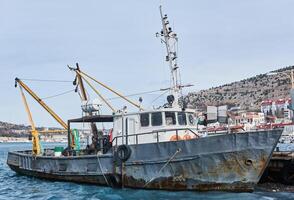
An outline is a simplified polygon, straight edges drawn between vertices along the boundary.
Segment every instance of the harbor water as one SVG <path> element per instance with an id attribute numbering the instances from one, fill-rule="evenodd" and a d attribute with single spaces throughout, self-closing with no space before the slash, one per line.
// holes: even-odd
<path id="1" fill-rule="evenodd" d="M 164 191 L 146 190 L 124 189 L 116 189 L 92 185 L 80 184 L 65 182 L 57 182 L 37 179 L 18 175 L 7 166 L 6 161 L 8 151 L 31 149 L 31 143 L 2 143 L 0 146 L 0 200 L 21 199 L 46 199 L 50 200 L 59 199 L 101 199 L 118 200 L 127 199 L 129 200 L 134 199 L 138 200 L 143 199 L 177 199 L 194 200 L 201 199 L 214 200 L 219 199 L 232 200 L 236 199 L 241 200 L 254 199 L 263 200 L 280 199 L 287 200 L 294 199 L 294 193 L 284 192 L 266 192 L 261 190 L 257 190 L 252 193 L 238 193 L 216 192 L 176 192 Z M 49 147 L 60 146 L 60 144 L 44 144 L 45 147 Z"/>

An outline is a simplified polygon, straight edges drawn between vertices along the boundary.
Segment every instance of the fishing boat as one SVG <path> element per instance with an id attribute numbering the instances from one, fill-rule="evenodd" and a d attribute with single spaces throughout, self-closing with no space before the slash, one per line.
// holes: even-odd
<path id="1" fill-rule="evenodd" d="M 56 154 L 53 149 L 45 149 L 42 153 L 35 150 L 13 151 L 8 153 L 7 163 L 11 169 L 20 174 L 51 180 L 68 181 L 101 185 L 110 187 L 170 190 L 175 191 L 181 190 L 202 191 L 253 191 L 268 164 L 272 154 L 282 133 L 282 129 L 241 132 L 224 132 L 220 134 L 210 135 L 204 134 L 198 131 L 194 116 L 194 110 L 186 108 L 185 104 L 182 100 L 181 95 L 182 86 L 179 79 L 179 68 L 177 64 L 177 56 L 176 45 L 178 40 L 177 35 L 170 27 L 167 16 L 163 14 L 160 6 L 160 13 L 162 25 L 162 30 L 156 34 L 164 45 L 167 51 L 166 60 L 170 68 L 171 85 L 168 89 L 170 93 L 167 97 L 167 103 L 159 108 L 147 109 L 121 95 L 89 75 L 83 72 L 78 68 L 70 68 L 77 73 L 77 82 L 83 87 L 83 81 L 90 85 L 89 80 L 93 80 L 108 89 L 137 107 L 136 111 L 128 112 L 126 107 L 117 111 L 103 98 L 95 88 L 91 87 L 98 94 L 102 101 L 112 109 L 112 114 L 103 115 L 98 112 L 88 114 L 82 117 L 68 120 L 66 125 L 68 137 L 68 146 L 61 154 Z M 75 123 L 89 123 L 95 133 L 92 140 L 92 144 L 85 149 L 76 149 L 74 132 L 71 128 Z M 108 123 L 112 126 L 108 135 L 96 134 L 95 125 L 101 123 Z M 84 108 L 92 107 L 85 104 Z"/>

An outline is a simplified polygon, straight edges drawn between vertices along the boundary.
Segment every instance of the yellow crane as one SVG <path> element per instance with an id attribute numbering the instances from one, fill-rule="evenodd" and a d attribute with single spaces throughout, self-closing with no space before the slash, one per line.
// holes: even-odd
<path id="1" fill-rule="evenodd" d="M 120 93 L 111 88 L 105 84 L 86 73 L 80 70 L 80 69 L 77 63 L 77 68 L 73 68 L 68 66 L 69 69 L 76 72 L 76 76 L 79 82 L 82 82 L 83 79 L 99 97 L 112 111 L 114 114 L 116 111 L 116 109 L 109 103 L 107 99 L 103 97 L 97 89 L 92 85 L 88 79 L 89 79 L 95 82 L 104 88 L 108 90 L 113 93 L 119 97 L 123 99 L 132 105 L 138 108 L 143 111 L 144 110 L 141 106 Z M 83 85 L 82 87 L 84 87 Z"/>
<path id="2" fill-rule="evenodd" d="M 114 90 L 108 86 L 82 71 L 81 71 L 78 63 L 76 63 L 76 68 L 70 67 L 68 64 L 68 68 L 76 73 L 76 76 L 74 81 L 74 85 L 77 85 L 76 90 L 77 91 L 79 87 L 79 89 L 81 93 L 80 96 L 82 101 L 88 101 L 89 99 L 86 92 L 85 86 L 84 85 L 84 81 L 98 96 L 108 107 L 114 113 L 117 111 L 108 101 L 90 82 L 90 80 L 95 82 L 104 88 L 108 90 L 126 101 L 141 110 L 143 110 L 140 105 L 134 102 L 126 97 L 120 93 Z M 98 131 L 96 126 L 95 123 L 91 123 L 92 134 L 93 134 L 92 142 L 91 146 L 97 142 L 103 135 L 103 133 Z M 87 113 L 87 115 L 92 115 L 92 113 Z"/>
<path id="3" fill-rule="evenodd" d="M 47 111 L 65 130 L 69 130 L 68 129 L 67 123 L 66 123 L 40 98 L 22 81 L 18 78 L 15 78 L 15 87 L 19 86 L 21 93 L 22 99 L 25 106 L 26 111 L 28 115 L 29 121 L 31 125 L 32 129 L 33 149 L 33 154 L 35 155 L 39 155 L 41 152 L 39 137 L 39 133 L 36 129 L 35 126 L 30 109 L 29 108 L 26 98 L 24 94 L 23 89 Z"/>
<path id="4" fill-rule="evenodd" d="M 31 131 L 32 136 L 33 150 L 33 154 L 35 155 L 39 155 L 41 152 L 41 150 L 39 138 L 39 134 L 35 127 L 35 126 L 30 109 L 29 108 L 26 98 L 23 91 L 22 87 L 19 87 L 20 89 L 21 94 L 23 102 L 25 106 L 26 111 L 28 115 L 29 121 L 31 125 L 32 130 Z"/>

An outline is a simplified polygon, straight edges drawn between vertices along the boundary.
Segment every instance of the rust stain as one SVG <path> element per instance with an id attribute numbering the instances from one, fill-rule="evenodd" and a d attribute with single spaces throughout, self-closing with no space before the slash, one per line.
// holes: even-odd
<path id="1" fill-rule="evenodd" d="M 244 162 L 242 164 L 242 160 L 238 160 L 237 158 L 231 157 L 230 158 L 223 161 L 217 165 L 210 167 L 208 173 L 210 174 L 208 175 L 213 175 L 217 177 L 222 177 L 226 174 L 229 174 L 234 173 L 239 176 L 241 176 L 241 177 L 246 175 L 246 171 L 243 170 L 242 165 Z"/>
<path id="2" fill-rule="evenodd" d="M 193 188 L 194 190 L 203 191 L 207 191 L 216 190 L 220 191 L 235 192 L 253 192 L 254 189 L 253 184 L 249 183 L 243 184 L 245 183 L 239 183 L 239 182 L 237 183 L 228 184 L 218 183 L 202 184 L 194 185 Z"/>
<path id="3" fill-rule="evenodd" d="M 181 191 L 185 190 L 198 191 L 213 191 L 211 190 L 220 191 L 241 192 L 251 192 L 254 190 L 253 183 L 240 183 L 242 182 L 226 184 L 224 183 L 196 183 L 196 182 L 192 180 L 188 181 L 179 181 L 174 179 L 174 177 L 160 178 L 155 179 L 154 181 L 146 185 L 146 180 L 145 182 L 142 178 L 138 180 L 132 177 L 125 176 L 124 179 L 126 188 L 127 187 L 133 188 L 154 189 L 161 189 L 166 190 Z M 193 183 L 191 184 L 187 184 L 188 182 Z"/>
<path id="4" fill-rule="evenodd" d="M 265 155 L 261 155 L 261 159 L 259 161 L 258 166 L 257 166 L 260 172 L 261 173 L 257 176 L 260 177 L 261 177 L 265 170 L 268 165 L 268 162 L 270 158 L 269 158 Z"/>

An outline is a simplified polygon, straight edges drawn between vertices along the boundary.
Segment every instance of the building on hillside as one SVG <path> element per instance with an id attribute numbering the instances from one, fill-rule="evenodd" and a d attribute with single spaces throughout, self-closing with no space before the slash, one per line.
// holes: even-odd
<path id="1" fill-rule="evenodd" d="M 293 110 L 292 112 L 289 108 L 289 105 L 291 105 L 291 99 L 289 98 L 287 99 L 269 100 L 263 101 L 261 105 L 261 112 L 265 114 L 266 118 L 268 116 L 272 116 L 278 119 L 279 120 L 288 121 L 292 119 L 293 115 Z"/>
<path id="2" fill-rule="evenodd" d="M 264 113 L 253 112 L 249 112 L 243 111 L 245 112 L 239 113 L 236 115 L 231 115 L 230 118 L 230 125 L 241 125 L 248 126 L 248 129 L 253 128 L 261 124 L 265 123 L 265 117 Z"/>

